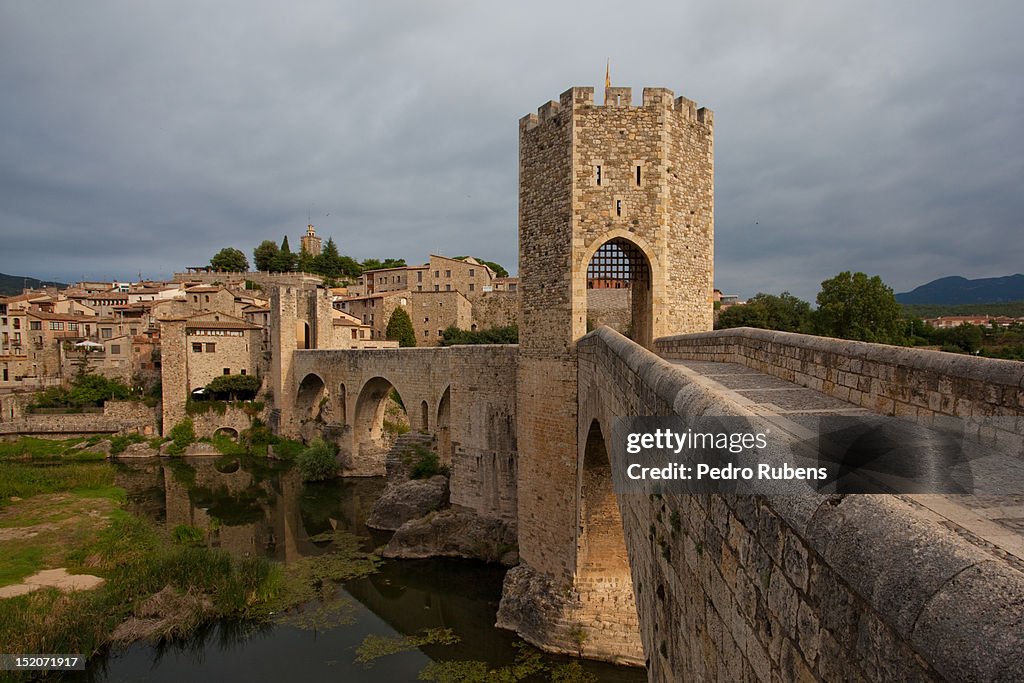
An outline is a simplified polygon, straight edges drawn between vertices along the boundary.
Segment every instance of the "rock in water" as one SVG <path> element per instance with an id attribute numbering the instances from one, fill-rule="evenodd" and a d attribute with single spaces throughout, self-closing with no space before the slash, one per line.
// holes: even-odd
<path id="1" fill-rule="evenodd" d="M 381 497 L 375 504 L 367 523 L 369 527 L 385 530 L 396 530 L 408 521 L 416 519 L 447 506 L 448 502 L 448 479 L 441 474 L 427 479 L 406 481 L 402 483 L 388 486 Z"/>
<path id="2" fill-rule="evenodd" d="M 406 523 L 397 530 L 383 552 L 383 557 L 410 558 L 422 558 L 439 556 L 478 559 L 513 566 L 518 563 L 516 528 L 513 523 L 499 518 L 480 516 L 468 508 L 454 507 Z"/>

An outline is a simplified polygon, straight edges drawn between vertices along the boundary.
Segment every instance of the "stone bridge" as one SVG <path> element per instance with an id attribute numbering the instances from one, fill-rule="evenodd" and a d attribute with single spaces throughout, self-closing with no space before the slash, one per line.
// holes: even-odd
<path id="1" fill-rule="evenodd" d="M 577 342 L 577 438 L 561 465 L 571 472 L 571 486 L 553 477 L 547 490 L 521 478 L 533 454 L 516 452 L 517 346 L 357 351 L 300 351 L 295 354 L 296 395 L 291 424 L 301 430 L 313 422 L 340 441 L 350 473 L 382 473 L 382 454 L 375 446 L 382 402 L 393 387 L 401 395 L 414 426 L 434 434 L 450 449 L 452 501 L 479 512 L 518 520 L 522 564 L 508 572 L 498 622 L 547 649 L 648 666 L 650 680 L 1018 680 L 1024 677 L 1024 512 L 1020 497 L 917 495 L 856 495 L 752 496 L 660 494 L 656 496 L 616 495 L 612 487 L 613 456 L 607 442 L 614 417 L 648 415 L 757 415 L 782 428 L 790 415 L 883 413 L 925 423 L 935 415 L 961 416 L 977 426 L 976 438 L 1020 458 L 1020 434 L 989 417 L 1020 416 L 1024 364 L 748 329 L 661 338 L 653 342 L 658 355 L 603 327 Z M 569 540 L 563 547 L 536 547 L 550 525 Z M 567 567 L 564 577 L 537 567 L 555 556 Z M 542 523 L 534 513 L 539 505 L 551 511 Z"/>
<path id="2" fill-rule="evenodd" d="M 452 465 L 452 502 L 473 509 L 479 514 L 511 520 L 515 518 L 517 346 L 477 346 L 366 350 L 303 350 L 294 352 L 291 368 L 294 384 L 289 401 L 280 401 L 280 429 L 306 439 L 320 433 L 338 445 L 341 470 L 349 476 L 384 475 L 387 446 L 385 412 L 389 396 L 396 391 L 406 409 L 412 429 L 435 435 L 443 464 Z"/>

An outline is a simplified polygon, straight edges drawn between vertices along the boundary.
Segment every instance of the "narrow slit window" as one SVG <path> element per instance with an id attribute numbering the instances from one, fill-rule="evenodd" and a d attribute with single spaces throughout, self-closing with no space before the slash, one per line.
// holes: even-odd
<path id="1" fill-rule="evenodd" d="M 635 170 L 636 176 L 636 185 L 639 187 L 641 184 L 641 166 L 637 165 Z"/>
<path id="2" fill-rule="evenodd" d="M 599 187 L 602 183 L 602 167 L 598 164 L 595 168 L 595 173 L 596 183 Z"/>
<path id="3" fill-rule="evenodd" d="M 622 201 L 621 199 L 617 199 L 615 203 L 616 213 L 617 217 L 622 215 Z"/>

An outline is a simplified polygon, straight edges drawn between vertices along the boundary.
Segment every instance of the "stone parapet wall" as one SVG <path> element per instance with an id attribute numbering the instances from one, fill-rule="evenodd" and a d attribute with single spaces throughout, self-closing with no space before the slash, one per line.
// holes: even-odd
<path id="1" fill-rule="evenodd" d="M 1024 632 L 1021 628 L 1020 605 L 1024 603 L 1024 573 L 917 513 L 911 504 L 895 496 L 865 495 L 746 496 L 665 494 L 646 496 L 618 496 L 650 680 L 1024 680 Z M 579 342 L 581 419 L 611 420 L 616 415 L 742 415 L 742 407 L 692 382 L 669 363 L 604 327 Z M 726 334 L 692 336 L 706 341 L 708 360 L 732 360 L 741 350 L 729 348 Z M 686 337 L 660 341 L 685 348 Z"/>
<path id="2" fill-rule="evenodd" d="M 102 413 L 58 414 L 23 414 L 17 419 L 0 422 L 0 434 L 13 436 L 24 435 L 59 438 L 69 438 L 73 436 L 106 433 L 123 433 L 136 432 L 149 436 L 156 435 L 157 410 L 137 401 L 108 401 L 105 405 Z"/>
<path id="3" fill-rule="evenodd" d="M 1015 420 L 989 419 L 1024 416 L 1024 363 L 934 351 L 747 328 L 725 330 L 660 338 L 655 341 L 656 352 L 666 359 L 724 361 L 737 363 L 821 392 L 884 415 L 892 415 L 926 424 L 937 415 L 964 418 L 968 426 L 967 436 L 1019 456 L 1024 456 L 1024 443 L 1016 429 L 1010 429 Z"/>

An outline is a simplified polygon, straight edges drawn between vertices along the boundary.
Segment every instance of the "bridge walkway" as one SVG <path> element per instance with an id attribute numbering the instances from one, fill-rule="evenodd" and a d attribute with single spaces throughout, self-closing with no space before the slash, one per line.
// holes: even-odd
<path id="1" fill-rule="evenodd" d="M 971 455 L 971 467 L 975 474 L 975 493 L 958 495 L 944 494 L 901 494 L 897 496 L 908 502 L 924 517 L 938 524 L 996 557 L 1003 559 L 1020 571 L 1024 571 L 1024 488 L 1018 485 L 1024 481 L 1024 464 L 1018 459 L 978 446 L 971 446 L 978 452 Z M 871 411 L 815 390 L 736 363 L 725 362 L 665 359 L 690 380 L 741 406 L 745 412 L 771 419 L 776 424 L 787 423 L 787 416 L 838 415 L 874 415 Z M 784 429 L 798 436 L 810 436 L 802 426 L 792 421 Z M 986 494 L 983 480 L 995 483 Z"/>

